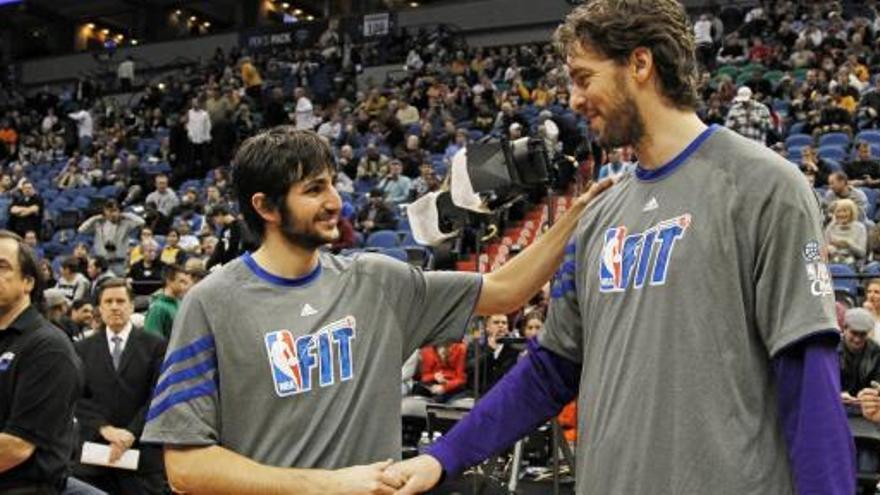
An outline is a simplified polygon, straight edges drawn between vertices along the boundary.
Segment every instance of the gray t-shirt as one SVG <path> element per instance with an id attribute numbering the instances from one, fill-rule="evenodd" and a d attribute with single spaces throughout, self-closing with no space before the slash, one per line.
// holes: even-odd
<path id="1" fill-rule="evenodd" d="M 249 255 L 234 260 L 193 288 L 184 299 L 173 328 L 169 346 L 142 437 L 143 441 L 175 445 L 220 445 L 259 462 L 274 466 L 308 468 L 336 468 L 400 457 L 401 444 L 401 363 L 423 345 L 460 340 L 478 299 L 482 279 L 476 274 L 422 271 L 383 255 L 365 254 L 352 258 L 321 254 L 319 267 L 311 274 L 297 280 L 279 278 L 262 270 Z"/>
<path id="2" fill-rule="evenodd" d="M 823 256 L 820 214 L 812 193 L 796 168 L 763 147 L 725 129 L 712 127 L 668 165 L 656 171 L 637 170 L 604 194 L 583 218 L 553 286 L 551 308 L 541 345 L 583 365 L 579 397 L 579 432 L 577 478 L 577 494 L 651 494 L 786 495 L 794 492 L 779 416 L 770 358 L 788 345 L 811 334 L 836 327 L 833 292 Z"/>

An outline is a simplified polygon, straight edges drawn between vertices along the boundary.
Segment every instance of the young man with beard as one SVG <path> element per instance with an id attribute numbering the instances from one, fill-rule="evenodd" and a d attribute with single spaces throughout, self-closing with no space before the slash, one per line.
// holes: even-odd
<path id="1" fill-rule="evenodd" d="M 606 147 L 634 145 L 639 166 L 591 206 L 567 251 L 568 258 L 552 286 L 550 311 L 545 330 L 523 358 L 428 454 L 388 468 L 410 480 L 400 494 L 429 490 L 445 474 L 453 475 L 506 447 L 559 412 L 568 401 L 578 397 L 579 430 L 588 434 L 577 443 L 576 494 L 711 493 L 722 495 L 817 493 L 848 495 L 855 491 L 854 449 L 841 401 L 833 290 L 823 257 L 821 218 L 816 201 L 797 169 L 768 149 L 721 127 L 707 127 L 696 115 L 694 40 L 684 8 L 677 0 L 592 0 L 574 10 L 556 33 L 572 80 L 571 106 L 590 120 L 590 128 Z"/>
<path id="2" fill-rule="evenodd" d="M 427 273 L 377 253 L 342 258 L 318 250 L 338 237 L 337 223 L 342 203 L 333 185 L 334 164 L 330 148 L 316 133 L 281 126 L 248 139 L 236 154 L 234 175 L 239 203 L 249 227 L 261 237 L 260 248 L 227 264 L 194 287 L 184 299 L 175 322 L 168 353 L 150 410 L 143 440 L 164 444 L 167 470 L 173 488 L 184 493 L 241 494 L 309 493 L 332 494 L 391 493 L 406 480 L 383 471 L 401 452 L 400 371 L 404 359 L 423 346 L 461 339 L 470 314 L 506 313 L 525 303 L 550 277 L 563 256 L 565 245 L 586 205 L 608 182 L 594 186 L 532 246 L 492 274 Z"/>

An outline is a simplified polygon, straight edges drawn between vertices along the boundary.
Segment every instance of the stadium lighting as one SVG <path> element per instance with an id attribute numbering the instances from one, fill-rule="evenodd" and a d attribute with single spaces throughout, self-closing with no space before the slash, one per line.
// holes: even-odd
<path id="1" fill-rule="evenodd" d="M 297 16 L 302 15 L 303 11 L 300 9 L 295 9 L 293 12 L 293 14 Z"/>
<path id="2" fill-rule="evenodd" d="M 90 29 L 91 30 L 95 29 L 95 27 L 96 27 L 94 23 L 88 23 L 87 25 L 86 23 L 86 28 Z"/>
<path id="3" fill-rule="evenodd" d="M 198 20 L 196 16 L 192 16 L 189 18 L 190 22 L 197 22 L 197 20 Z"/>
<path id="4" fill-rule="evenodd" d="M 307 21 L 312 21 L 316 18 L 312 15 L 308 15 L 306 18 Z"/>
<path id="5" fill-rule="evenodd" d="M 282 8 L 284 9 L 288 9 L 290 6 L 290 4 L 286 2 L 282 3 Z"/>
<path id="6" fill-rule="evenodd" d="M 409 3 L 410 7 L 415 8 L 419 6 L 419 3 L 414 1 Z"/>
<path id="7" fill-rule="evenodd" d="M 138 45 L 138 41 L 137 39 L 133 39 L 131 40 L 130 41 L 131 45 L 137 46 Z"/>
<path id="8" fill-rule="evenodd" d="M 110 34 L 110 33 L 109 29 L 104 29 L 100 31 L 102 32 L 101 33 L 106 36 Z"/>
<path id="9" fill-rule="evenodd" d="M 174 11 L 174 14 L 178 16 L 179 16 L 183 13 L 182 12 L 180 9 L 178 9 Z"/>
<path id="10" fill-rule="evenodd" d="M 118 42 L 120 42 L 124 39 L 124 35 L 122 34 L 117 34 L 116 37 L 115 37 Z"/>
<path id="11" fill-rule="evenodd" d="M 211 25 L 211 23 L 206 21 L 201 25 L 205 28 L 209 28 Z"/>

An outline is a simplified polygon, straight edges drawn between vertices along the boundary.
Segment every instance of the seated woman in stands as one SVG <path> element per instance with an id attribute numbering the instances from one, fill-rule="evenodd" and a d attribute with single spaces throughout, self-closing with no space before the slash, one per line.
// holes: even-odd
<path id="1" fill-rule="evenodd" d="M 852 200 L 842 199 L 834 202 L 833 219 L 826 229 L 825 238 L 828 248 L 830 262 L 852 265 L 858 265 L 864 260 L 866 253 L 867 236 L 865 224 L 856 221 L 858 214 L 856 205 Z"/>

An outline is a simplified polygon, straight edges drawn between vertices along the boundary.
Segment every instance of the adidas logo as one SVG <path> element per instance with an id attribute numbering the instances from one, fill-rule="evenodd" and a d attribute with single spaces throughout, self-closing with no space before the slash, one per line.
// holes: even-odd
<path id="1" fill-rule="evenodd" d="M 659 206 L 659 204 L 655 197 L 652 197 L 645 205 L 643 208 L 643 212 L 646 212 L 656 210 Z"/>
<path id="2" fill-rule="evenodd" d="M 314 315 L 318 313 L 319 312 L 310 305 L 311 304 L 306 303 L 303 307 L 300 314 L 301 317 L 305 317 Z"/>

